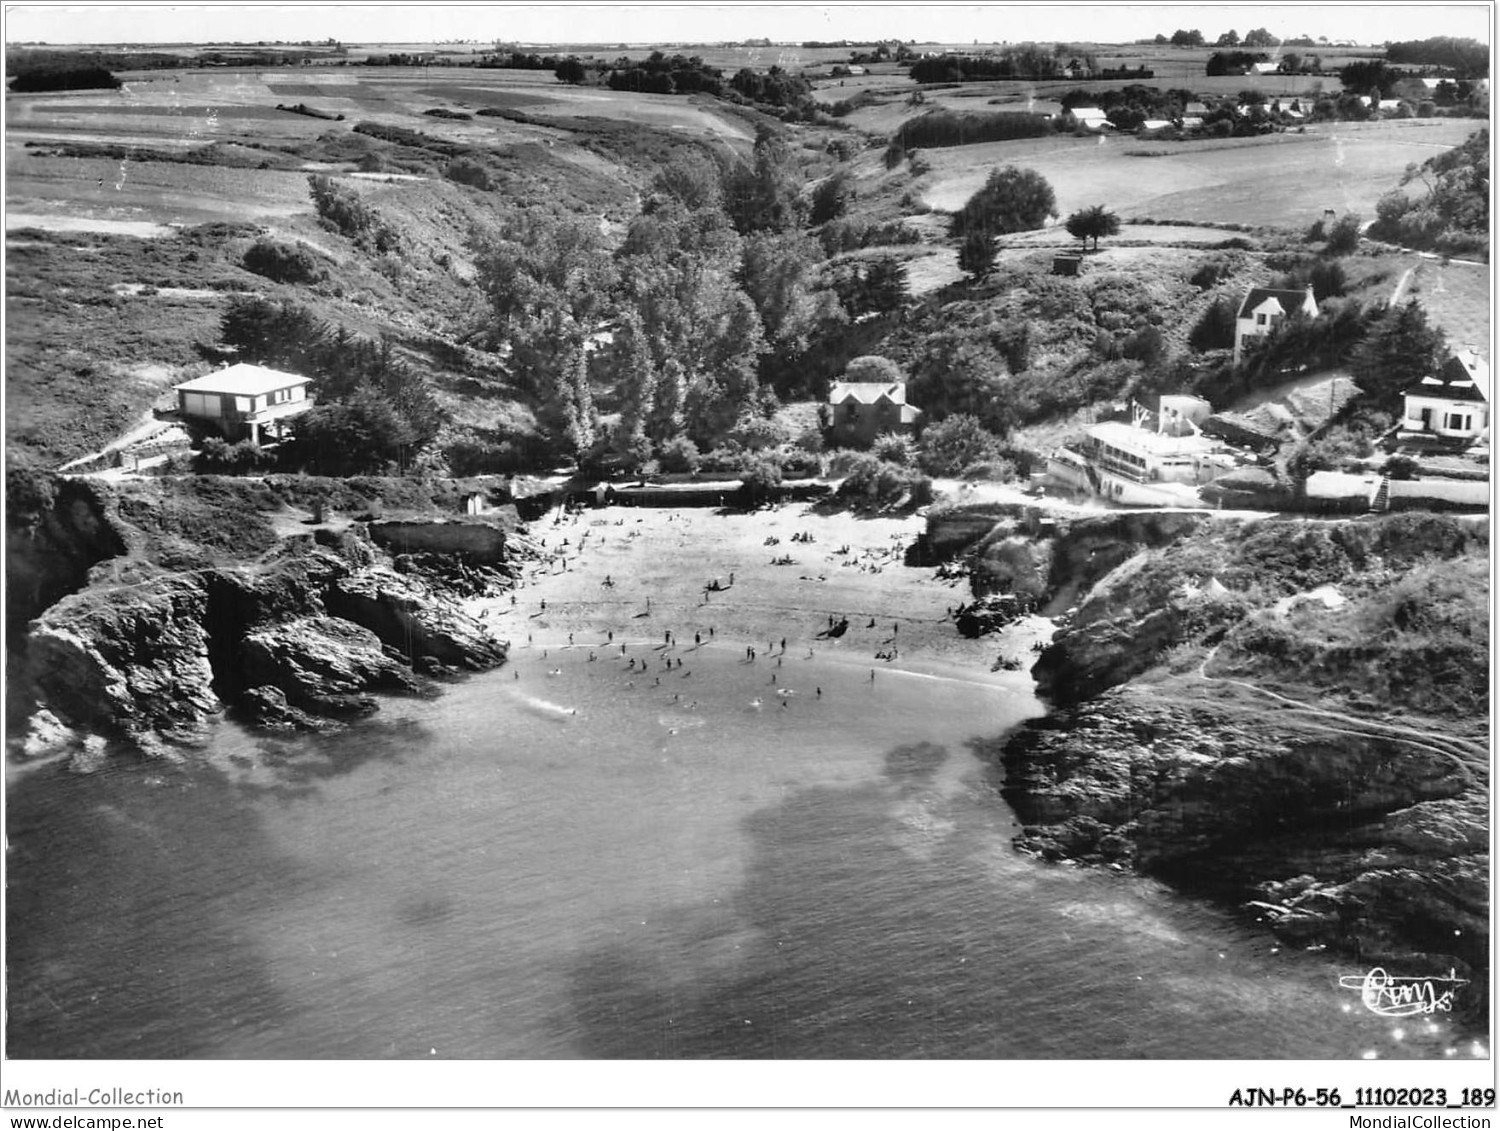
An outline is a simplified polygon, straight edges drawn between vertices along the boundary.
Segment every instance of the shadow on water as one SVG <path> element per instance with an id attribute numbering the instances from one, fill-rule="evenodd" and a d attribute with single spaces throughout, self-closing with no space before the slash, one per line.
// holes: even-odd
<path id="1" fill-rule="evenodd" d="M 210 1053 L 215 1035 L 237 1027 L 269 1025 L 285 1008 L 262 961 L 236 930 L 242 917 L 298 888 L 303 879 L 266 839 L 258 821 L 224 776 L 198 768 L 129 766 L 87 775 L 37 774 L 8 791 L 9 866 L 7 913 L 8 1046 L 11 1057 L 112 1059 L 193 1057 Z"/>
<path id="2" fill-rule="evenodd" d="M 369 720 L 344 732 L 286 740 L 262 739 L 229 757 L 231 772 L 221 772 L 197 757 L 176 765 L 120 760 L 101 772 L 79 775 L 58 768 L 29 775 L 6 791 L 9 846 L 7 904 L 8 1047 L 12 1057 L 118 1059 L 211 1056 L 225 1035 L 273 1025 L 297 1004 L 282 1000 L 264 957 L 253 947 L 243 926 L 288 901 L 313 898 L 323 881 L 271 843 L 253 803 L 256 798 L 290 801 L 313 797 L 324 782 L 379 761 L 396 762 L 428 740 L 425 728 L 411 720 Z M 433 925 L 452 917 L 451 905 L 430 893 L 399 904 L 395 915 L 408 924 Z"/>
<path id="3" fill-rule="evenodd" d="M 884 756 L 884 776 L 895 784 L 909 782 L 915 785 L 929 783 L 948 757 L 947 749 L 939 744 L 927 741 L 895 747 Z"/>
<path id="4" fill-rule="evenodd" d="M 718 907 L 676 909 L 583 956 L 570 971 L 571 1005 L 583 1056 L 598 1058 L 924 1058 L 1142 1055 L 1135 1026 L 1085 1005 L 1097 1046 L 1083 1049 L 1068 1033 L 1068 1005 L 1044 1011 L 1051 993 L 1047 979 L 1087 971 L 1093 943 L 1061 941 L 1044 956 L 1027 952 L 1027 941 L 998 905 L 994 875 L 975 859 L 977 845 L 945 817 L 941 796 L 925 788 L 949 754 L 942 745 L 922 743 L 893 748 L 885 754 L 883 781 L 849 788 L 815 786 L 788 795 L 781 804 L 752 814 L 743 823 L 752 845 L 746 882 Z M 913 851 L 912 835 L 925 834 L 939 842 L 935 851 Z"/>
<path id="5" fill-rule="evenodd" d="M 1349 1014 L 1328 987 L 1328 969 L 1312 956 L 1268 953 L 1264 940 L 1215 910 L 1184 902 L 1152 883 L 1127 876 L 1046 865 L 1013 853 L 1010 814 L 995 796 L 934 778 L 949 756 L 944 747 L 922 742 L 887 751 L 880 780 L 852 786 L 811 785 L 742 820 L 750 847 L 744 881 L 719 899 L 644 915 L 573 961 L 566 976 L 572 1055 L 603 1059 L 779 1058 L 1074 1059 L 1335 1058 L 1357 1056 L 1383 1019 Z M 1436 1055 L 1387 1042 L 1385 1055 Z"/>
<path id="6" fill-rule="evenodd" d="M 229 761 L 242 771 L 261 770 L 240 785 L 249 792 L 290 800 L 304 800 L 315 795 L 319 784 L 377 762 L 401 763 L 408 751 L 427 749 L 431 742 L 431 729 L 416 719 L 379 719 L 362 720 L 356 726 L 326 734 L 300 735 L 286 739 L 262 738 L 256 741 L 253 753 L 232 754 Z"/>

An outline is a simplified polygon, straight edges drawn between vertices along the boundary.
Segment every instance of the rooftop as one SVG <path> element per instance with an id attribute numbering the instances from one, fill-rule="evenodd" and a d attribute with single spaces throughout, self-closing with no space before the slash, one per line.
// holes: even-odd
<path id="1" fill-rule="evenodd" d="M 1236 317 L 1247 318 L 1253 311 L 1268 299 L 1275 299 L 1289 313 L 1303 305 L 1311 292 L 1309 288 L 1302 290 L 1257 287 L 1250 290 L 1243 301 Z"/>
<path id="2" fill-rule="evenodd" d="M 1474 351 L 1464 351 L 1452 357 L 1442 366 L 1437 375 L 1427 376 L 1403 391 L 1405 395 L 1439 397 L 1453 400 L 1487 402 L 1489 389 L 1489 369 L 1483 359 Z"/>
<path id="3" fill-rule="evenodd" d="M 894 404 L 905 405 L 905 384 L 885 382 L 834 382 L 830 390 L 829 402 L 833 404 L 841 404 L 853 399 L 856 403 L 873 404 L 885 398 Z"/>
<path id="4" fill-rule="evenodd" d="M 240 396 L 255 396 L 310 383 L 308 378 L 247 363 L 238 363 L 226 368 L 174 386 L 177 391 L 212 393 Z"/>
<path id="5" fill-rule="evenodd" d="M 1210 440 L 1198 435 L 1174 436 L 1138 428 L 1124 422 L 1115 421 L 1097 424 L 1089 429 L 1089 435 L 1096 440 L 1122 450 L 1141 452 L 1157 456 L 1208 452 L 1216 445 Z"/>

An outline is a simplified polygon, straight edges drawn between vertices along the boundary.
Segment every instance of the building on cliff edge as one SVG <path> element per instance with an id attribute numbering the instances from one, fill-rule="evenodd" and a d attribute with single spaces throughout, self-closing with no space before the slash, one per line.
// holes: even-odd
<path id="1" fill-rule="evenodd" d="M 1093 425 L 1079 442 L 1056 449 L 1049 458 L 1046 483 L 1067 492 L 1093 496 L 1122 505 L 1197 507 L 1204 506 L 1197 489 L 1236 467 L 1240 462 L 1228 447 L 1203 435 L 1199 424 L 1212 412 L 1208 403 L 1196 397 L 1163 395 L 1157 413 L 1133 404 L 1131 421 L 1108 421 Z"/>

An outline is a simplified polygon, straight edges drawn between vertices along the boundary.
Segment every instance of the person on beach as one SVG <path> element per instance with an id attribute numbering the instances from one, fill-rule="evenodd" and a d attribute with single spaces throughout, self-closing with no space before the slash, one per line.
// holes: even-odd
<path id="1" fill-rule="evenodd" d="M 694 641 L 695 639 L 695 645 L 701 645 L 701 632 L 695 632 Z"/>
<path id="2" fill-rule="evenodd" d="M 821 698 L 821 688 L 819 685 L 816 689 L 816 697 Z"/>
<path id="3" fill-rule="evenodd" d="M 872 668 L 870 671 L 870 682 L 874 683 L 875 679 L 875 669 Z"/>

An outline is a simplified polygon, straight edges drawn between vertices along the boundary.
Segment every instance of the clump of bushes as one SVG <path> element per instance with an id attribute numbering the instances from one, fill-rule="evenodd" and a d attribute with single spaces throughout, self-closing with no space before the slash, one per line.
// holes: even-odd
<path id="1" fill-rule="evenodd" d="M 838 491 L 838 497 L 882 508 L 904 505 L 913 507 L 926 505 L 932 502 L 934 496 L 932 480 L 915 469 L 887 462 L 872 453 L 856 453 L 850 461 L 848 469 Z"/>
<path id="2" fill-rule="evenodd" d="M 304 247 L 268 238 L 263 238 L 256 241 L 246 252 L 242 260 L 245 269 L 279 283 L 313 283 L 323 280 L 327 274 L 317 258 Z"/>
<path id="3" fill-rule="evenodd" d="M 495 186 L 489 170 L 480 162 L 467 158 L 454 158 L 447 166 L 446 175 L 449 180 L 485 191 L 491 191 Z"/>
<path id="4" fill-rule="evenodd" d="M 357 192 L 324 175 L 312 174 L 309 178 L 310 191 L 319 217 L 326 225 L 362 245 L 370 245 L 381 254 L 394 249 L 399 245 L 399 236 L 395 229 L 384 221 L 376 210 L 364 202 Z"/>
<path id="5" fill-rule="evenodd" d="M 194 458 L 194 470 L 200 473 L 241 475 L 273 468 L 276 462 L 275 456 L 248 439 L 233 443 L 219 437 L 206 437 Z"/>

